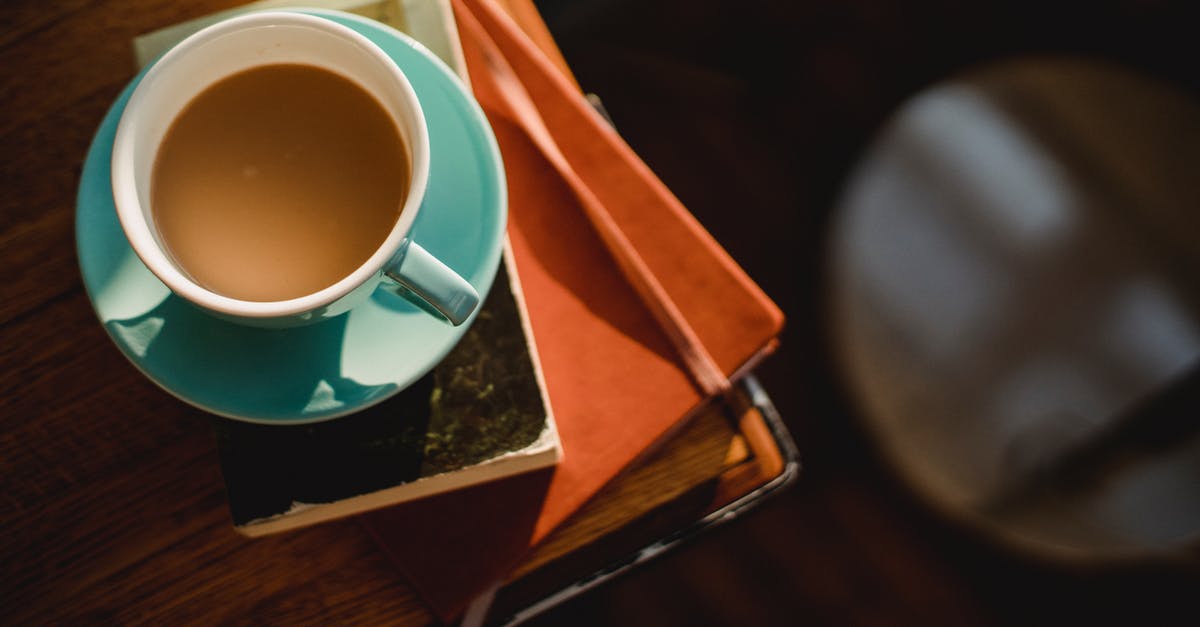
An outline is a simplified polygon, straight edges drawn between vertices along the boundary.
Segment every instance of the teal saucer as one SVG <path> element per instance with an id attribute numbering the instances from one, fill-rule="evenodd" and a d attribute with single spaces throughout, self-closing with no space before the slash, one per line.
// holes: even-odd
<path id="1" fill-rule="evenodd" d="M 185 402 L 218 415 L 257 423 L 292 424 L 329 420 L 376 404 L 411 384 L 440 362 L 463 335 L 471 321 L 455 328 L 418 309 L 388 287 L 378 288 L 368 301 L 343 316 L 307 327 L 273 330 L 241 326 L 213 318 L 171 292 L 141 262 L 127 242 L 116 217 L 110 182 L 111 149 L 117 122 L 140 75 L 121 94 L 103 120 L 86 157 L 79 190 L 76 219 L 77 248 L 84 284 L 98 317 L 117 346 L 149 379 Z M 490 289 L 499 263 L 506 222 L 507 199 L 504 175 L 496 142 L 483 113 L 456 76 L 441 60 L 404 34 L 379 23 L 348 14 L 312 12 L 361 32 L 390 55 L 410 79 L 427 117 L 431 149 L 431 173 L 424 204 L 412 231 L 413 239 L 467 279 L 482 296 Z"/>

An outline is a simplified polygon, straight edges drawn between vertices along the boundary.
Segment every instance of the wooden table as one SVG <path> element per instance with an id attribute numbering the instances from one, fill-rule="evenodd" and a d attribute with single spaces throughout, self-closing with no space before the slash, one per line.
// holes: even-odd
<path id="1" fill-rule="evenodd" d="M 116 350 L 96 320 L 80 280 L 73 237 L 75 197 L 83 156 L 102 115 L 133 74 L 130 40 L 137 35 L 229 7 L 236 2 L 158 0 L 128 4 L 12 2 L 0 10 L 6 27 L 0 38 L 3 204 L 0 208 L 0 268 L 6 280 L 0 300 L 0 435 L 0 475 L 5 493 L 0 508 L 0 622 L 19 624 L 45 622 L 262 623 L 295 622 L 429 623 L 430 614 L 353 519 L 255 540 L 242 537 L 231 529 L 208 416 L 172 398 L 138 373 Z M 512 612 L 657 538 L 702 527 L 695 522 L 782 476 L 789 468 L 761 414 L 750 412 L 736 426 L 715 411 L 700 417 L 549 539 L 519 571 L 520 580 L 499 597 Z M 541 44 L 554 49 L 532 3 L 521 0 L 506 5 Z"/>

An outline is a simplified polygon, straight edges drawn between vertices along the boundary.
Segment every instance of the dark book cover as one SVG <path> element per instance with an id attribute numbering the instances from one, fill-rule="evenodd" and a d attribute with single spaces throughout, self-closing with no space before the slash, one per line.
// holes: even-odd
<path id="1" fill-rule="evenodd" d="M 288 426 L 260 425 L 214 417 L 213 422 L 234 525 L 246 535 L 260 535 L 353 514 L 554 464 L 560 455 L 558 438 L 547 404 L 514 288 L 519 289 L 502 262 L 494 285 L 472 326 L 446 358 L 427 375 L 389 399 L 364 411 L 322 423 Z"/>

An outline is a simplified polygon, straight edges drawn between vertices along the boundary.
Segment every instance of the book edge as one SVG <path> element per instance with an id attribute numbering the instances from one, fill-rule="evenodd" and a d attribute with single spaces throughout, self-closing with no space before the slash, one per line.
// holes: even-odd
<path id="1" fill-rule="evenodd" d="M 327 504 L 310 504 L 294 502 L 289 512 L 267 519 L 259 519 L 234 528 L 247 537 L 258 537 L 338 519 L 451 491 L 553 466 L 558 463 L 560 447 L 556 440 L 542 444 L 541 449 L 495 459 L 462 469 L 426 478 Z"/>
<path id="2" fill-rule="evenodd" d="M 539 439 L 552 438 L 556 449 L 556 463 L 562 459 L 564 454 L 561 443 L 545 377 L 527 304 L 524 291 L 509 237 L 506 232 L 503 243 L 503 254 L 510 285 L 510 291 L 513 297 L 526 341 L 528 351 L 546 418 L 546 425 Z"/>

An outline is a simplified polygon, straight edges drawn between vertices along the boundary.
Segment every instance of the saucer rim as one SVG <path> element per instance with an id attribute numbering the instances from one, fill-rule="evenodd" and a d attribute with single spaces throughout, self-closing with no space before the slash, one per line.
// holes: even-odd
<path id="1" fill-rule="evenodd" d="M 383 37 L 403 42 L 452 84 L 459 86 L 452 98 L 464 103 L 463 116 L 473 117 L 482 132 L 470 133 L 484 144 L 469 152 L 479 155 L 487 153 L 484 163 L 489 159 L 493 165 L 496 182 L 492 202 L 484 201 L 486 205 L 495 205 L 496 223 L 499 227 L 479 239 L 489 250 L 475 270 L 483 270 L 476 290 L 484 297 L 494 286 L 499 266 L 503 258 L 507 236 L 508 194 L 506 176 L 499 147 L 486 116 L 461 77 L 444 61 L 418 40 L 388 25 L 355 14 L 329 9 L 296 9 L 289 12 L 313 15 L 351 28 L 370 39 L 370 35 L 360 32 L 354 25 L 374 31 Z M 184 395 L 169 387 L 147 369 L 113 334 L 102 315 L 88 281 L 83 280 L 83 287 L 93 311 L 109 339 L 142 376 L 174 398 L 212 415 L 247 423 L 275 426 L 308 425 L 336 419 L 360 412 L 388 400 L 431 372 L 458 344 L 474 321 L 483 305 L 483 301 L 462 325 L 451 327 L 446 341 L 437 349 L 431 352 L 428 365 L 414 370 L 409 375 L 389 382 L 396 386 L 391 390 L 369 399 L 314 416 L 301 417 L 281 415 L 270 417 L 237 413 L 214 407 Z M 132 91 L 148 69 L 143 67 L 121 90 L 101 120 L 86 154 L 90 157 L 101 132 L 119 104 L 124 108 Z M 78 253 L 82 243 L 83 223 L 80 219 L 83 187 L 81 178 L 74 215 L 77 259 L 81 276 L 85 273 L 84 255 Z M 86 172 L 87 156 L 81 170 Z M 341 316 L 352 315 L 352 309 Z"/>

